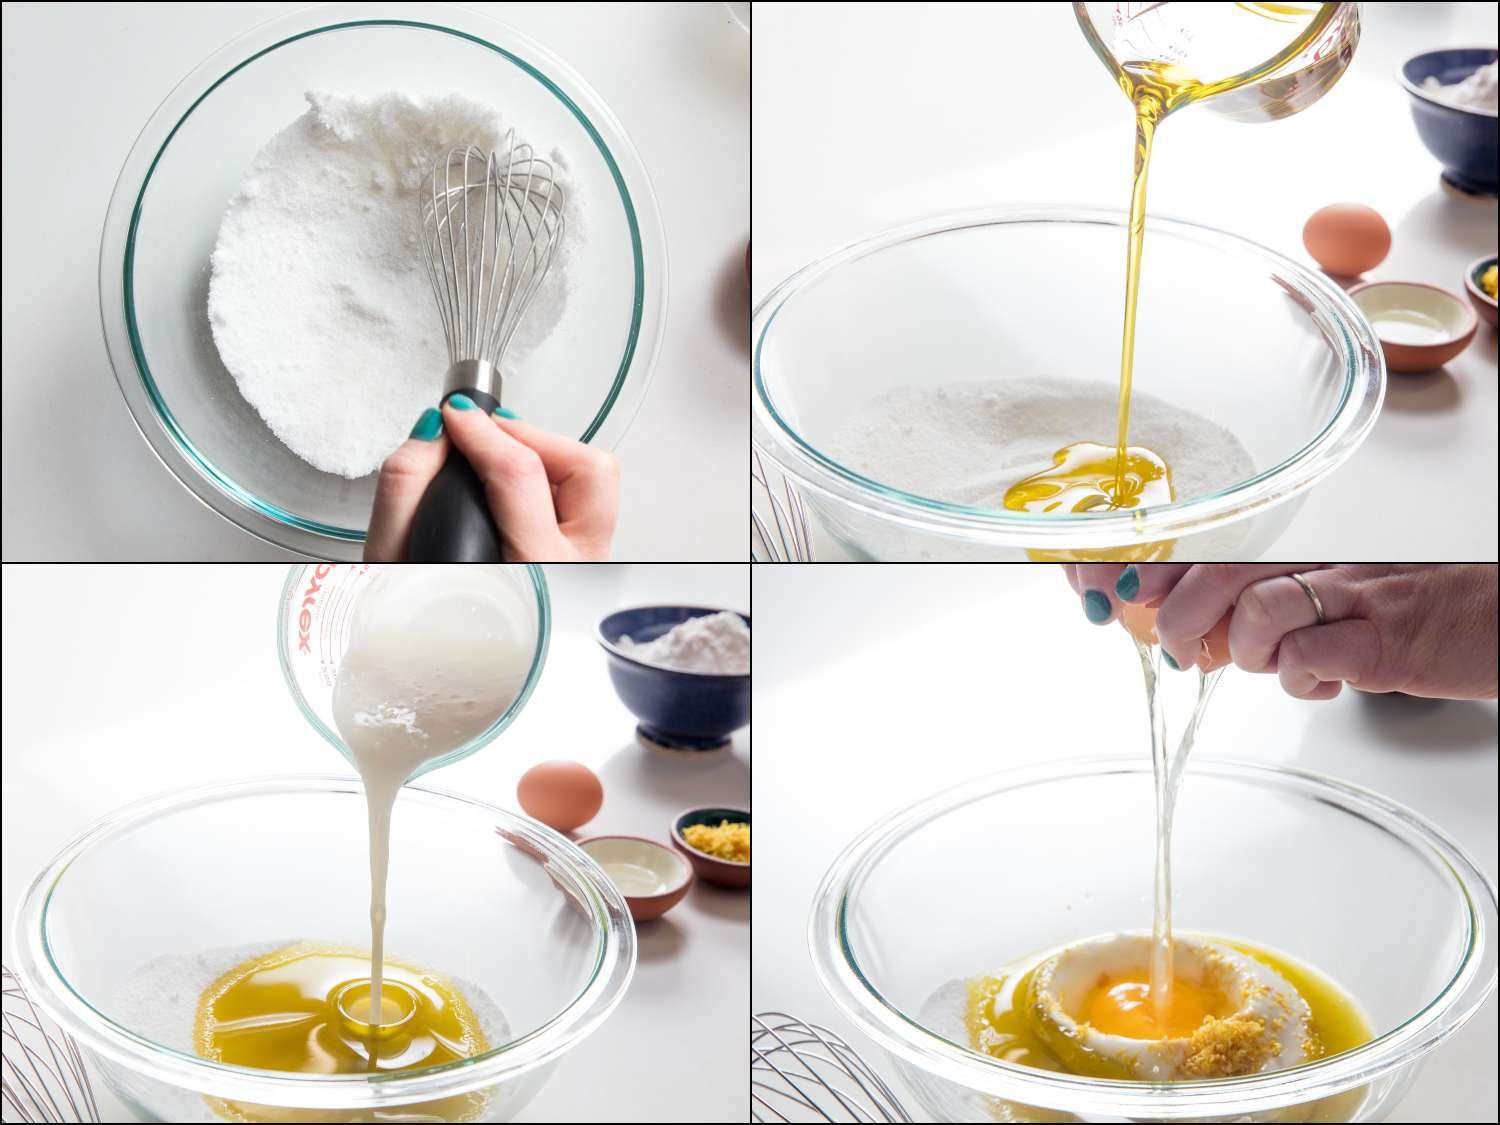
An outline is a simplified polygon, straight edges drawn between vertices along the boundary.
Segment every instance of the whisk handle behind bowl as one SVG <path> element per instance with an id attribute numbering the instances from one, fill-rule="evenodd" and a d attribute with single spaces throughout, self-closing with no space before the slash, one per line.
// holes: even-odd
<path id="1" fill-rule="evenodd" d="M 492 517 L 482 482 L 470 463 L 456 447 L 452 447 L 442 468 L 429 486 L 418 506 L 413 520 L 407 558 L 413 562 L 498 562 L 502 560 L 500 532 Z M 464 393 L 488 414 L 500 406 L 498 398 L 476 387 L 452 389 L 444 398 L 444 402 L 455 393 Z"/>

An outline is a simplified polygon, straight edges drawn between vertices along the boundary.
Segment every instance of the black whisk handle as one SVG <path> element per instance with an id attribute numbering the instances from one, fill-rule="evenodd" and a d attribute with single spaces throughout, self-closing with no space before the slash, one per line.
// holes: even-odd
<path id="1" fill-rule="evenodd" d="M 453 445 L 443 466 L 422 497 L 414 517 L 407 557 L 413 562 L 502 562 L 501 536 L 490 511 L 481 480 L 461 452 Z M 455 393 L 463 393 L 488 415 L 499 407 L 499 399 L 473 386 L 452 390 L 443 398 L 444 403 Z"/>

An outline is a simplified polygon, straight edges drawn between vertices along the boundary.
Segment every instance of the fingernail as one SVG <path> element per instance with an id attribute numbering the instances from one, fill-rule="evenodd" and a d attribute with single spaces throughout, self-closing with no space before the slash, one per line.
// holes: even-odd
<path id="1" fill-rule="evenodd" d="M 463 393 L 456 393 L 447 399 L 447 404 L 452 406 L 456 409 L 463 410 L 468 410 L 476 408 L 476 402 Z"/>
<path id="2" fill-rule="evenodd" d="M 1103 623 L 1109 618 L 1111 611 L 1109 599 L 1102 592 L 1095 590 L 1087 590 L 1084 595 L 1084 610 L 1086 615 L 1091 622 L 1097 624 Z"/>
<path id="3" fill-rule="evenodd" d="M 1181 670 L 1179 665 L 1167 651 L 1163 647 L 1162 655 L 1164 661 L 1172 670 Z"/>
<path id="4" fill-rule="evenodd" d="M 497 416 L 510 420 L 519 420 L 519 415 L 502 406 L 498 406 L 494 412 Z"/>
<path id="5" fill-rule="evenodd" d="M 442 421 L 440 411 L 436 408 L 427 408 L 419 418 L 409 436 L 413 438 L 425 441 L 434 441 L 442 433 Z"/>
<path id="6" fill-rule="evenodd" d="M 1127 600 L 1132 598 L 1138 593 L 1140 585 L 1140 577 L 1135 565 L 1131 564 L 1126 567 L 1117 578 L 1115 586 L 1117 595 L 1121 598 Z"/>

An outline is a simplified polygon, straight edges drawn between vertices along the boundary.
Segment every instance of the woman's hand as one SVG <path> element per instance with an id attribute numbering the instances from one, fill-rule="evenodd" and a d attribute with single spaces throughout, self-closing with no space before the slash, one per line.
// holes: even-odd
<path id="1" fill-rule="evenodd" d="M 450 440 L 463 453 L 483 483 L 490 510 L 501 533 L 503 557 L 510 561 L 602 561 L 607 559 L 618 512 L 620 475 L 613 455 L 542 430 L 503 412 L 490 416 L 465 395 L 453 395 L 440 411 L 431 408 L 419 419 L 411 435 L 382 465 L 364 555 L 365 561 L 404 561 L 417 505 L 447 457 Z"/>
<path id="2" fill-rule="evenodd" d="M 1494 565 L 1212 564 L 1069 564 L 1064 568 L 1091 621 L 1101 624 L 1115 620 L 1123 603 L 1158 606 L 1156 629 L 1164 650 L 1183 668 L 1194 662 L 1211 627 L 1233 607 L 1228 638 L 1232 662 L 1250 672 L 1276 672 L 1289 695 L 1324 700 L 1336 696 L 1345 681 L 1358 690 L 1447 698 L 1495 698 L 1497 678 L 1497 569 Z"/>

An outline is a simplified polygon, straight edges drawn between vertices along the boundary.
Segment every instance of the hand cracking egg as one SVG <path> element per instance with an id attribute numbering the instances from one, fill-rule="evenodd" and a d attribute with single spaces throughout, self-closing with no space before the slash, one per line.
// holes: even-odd
<path id="1" fill-rule="evenodd" d="M 1207 672 L 1228 665 L 1231 661 L 1228 638 L 1230 622 L 1233 614 L 1232 608 L 1209 631 L 1200 643 L 1200 653 L 1196 662 L 1201 671 Z M 1158 607 L 1126 604 L 1122 610 L 1120 621 L 1136 640 L 1148 646 L 1160 644 L 1155 627 Z"/>

